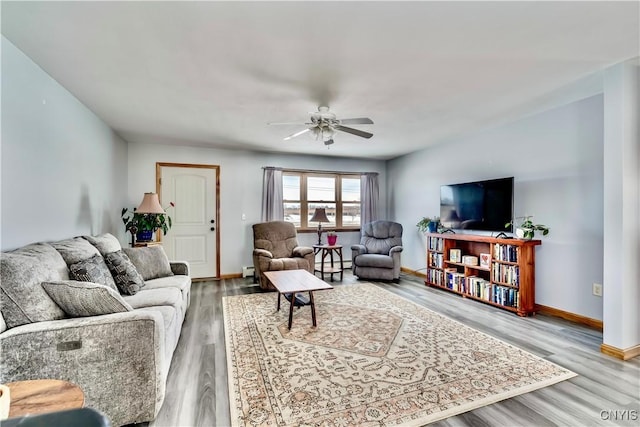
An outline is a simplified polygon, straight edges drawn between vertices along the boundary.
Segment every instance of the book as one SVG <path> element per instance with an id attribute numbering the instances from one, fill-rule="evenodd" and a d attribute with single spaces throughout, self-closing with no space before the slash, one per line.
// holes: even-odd
<path id="1" fill-rule="evenodd" d="M 462 254 L 461 249 L 451 249 L 450 252 L 450 256 L 449 260 L 452 262 L 458 262 L 458 263 L 462 261 Z"/>
<path id="2" fill-rule="evenodd" d="M 480 267 L 486 268 L 490 268 L 491 259 L 491 255 L 488 253 L 480 253 L 479 256 Z"/>
<path id="3" fill-rule="evenodd" d="M 462 263 L 468 265 L 474 266 L 478 265 L 478 257 L 470 255 L 464 255 L 466 256 L 462 256 Z"/>

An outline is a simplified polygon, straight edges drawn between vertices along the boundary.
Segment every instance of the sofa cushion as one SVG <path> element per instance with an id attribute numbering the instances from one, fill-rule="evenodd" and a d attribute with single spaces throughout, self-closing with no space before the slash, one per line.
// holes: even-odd
<path id="1" fill-rule="evenodd" d="M 83 238 L 92 244 L 104 256 L 110 253 L 116 252 L 122 249 L 120 243 L 116 237 L 109 233 L 107 233 L 97 236 L 83 236 Z"/>
<path id="2" fill-rule="evenodd" d="M 147 289 L 146 288 L 133 295 L 127 296 L 123 296 L 123 299 L 135 309 L 144 307 L 157 306 L 161 306 L 165 305 L 170 306 L 180 307 L 182 300 L 180 289 L 174 288 L 169 288 Z"/>
<path id="3" fill-rule="evenodd" d="M 152 289 L 172 287 L 180 289 L 183 294 L 190 290 L 191 280 L 190 276 L 180 275 L 172 276 L 154 279 L 145 282 L 145 289 Z"/>
<path id="4" fill-rule="evenodd" d="M 144 281 L 161 277 L 165 277 L 173 275 L 169 262 L 163 247 L 158 245 L 159 246 L 154 246 L 134 248 L 124 248 L 124 251 L 133 263 L 138 271 L 141 275 Z"/>
<path id="5" fill-rule="evenodd" d="M 131 306 L 123 300 L 121 296 L 112 288 L 96 283 L 68 280 L 70 281 L 46 282 L 41 285 L 49 295 L 64 311 L 68 315 L 72 317 L 86 317 L 134 310 Z"/>
<path id="6" fill-rule="evenodd" d="M 118 251 L 105 254 L 105 260 L 106 264 L 109 269 L 117 287 L 121 294 L 130 295 L 135 295 L 145 284 L 145 283 L 142 277 L 128 257 L 122 250 L 118 250 Z"/>
<path id="7" fill-rule="evenodd" d="M 76 237 L 74 238 L 50 243 L 60 254 L 68 266 L 92 257 L 100 253 L 96 247 L 81 237 Z"/>
<path id="8" fill-rule="evenodd" d="M 3 316 L 8 328 L 34 322 L 62 319 L 65 315 L 61 308 L 51 299 L 40 285 L 44 281 L 68 279 L 68 272 L 66 264 L 61 256 L 51 245 L 44 243 L 36 243 L 0 255 L 0 303 Z"/>
<path id="9" fill-rule="evenodd" d="M 117 291 L 117 288 L 114 280 L 101 254 L 97 254 L 89 258 L 69 265 L 69 274 L 71 279 L 83 282 L 91 282 L 107 286 Z"/>

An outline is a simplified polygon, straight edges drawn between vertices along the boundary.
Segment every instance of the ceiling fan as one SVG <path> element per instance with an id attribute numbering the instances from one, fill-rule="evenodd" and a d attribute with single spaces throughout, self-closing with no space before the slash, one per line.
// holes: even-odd
<path id="1" fill-rule="evenodd" d="M 329 111 L 329 107 L 324 106 L 320 106 L 317 112 L 310 112 L 310 122 L 302 123 L 281 122 L 277 123 L 268 123 L 271 125 L 299 125 L 310 126 L 305 129 L 285 137 L 284 140 L 288 140 L 309 132 L 315 133 L 316 139 L 322 139 L 325 145 L 330 145 L 334 143 L 333 138 L 337 130 L 345 132 L 368 139 L 372 137 L 372 133 L 366 132 L 343 125 L 364 124 L 374 124 L 370 118 L 361 118 L 337 119 L 335 114 Z"/>

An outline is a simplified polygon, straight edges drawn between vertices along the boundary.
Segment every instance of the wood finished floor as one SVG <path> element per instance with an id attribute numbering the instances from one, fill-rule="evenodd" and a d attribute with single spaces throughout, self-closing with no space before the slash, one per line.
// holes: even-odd
<path id="1" fill-rule="evenodd" d="M 410 276 L 402 276 L 400 283 L 375 283 L 382 287 L 428 308 L 576 372 L 578 376 L 570 380 L 440 421 L 431 425 L 440 427 L 461 426 L 640 426 L 640 357 L 624 362 L 600 353 L 602 333 L 559 319 L 540 315 L 528 318 L 521 318 L 511 313 L 439 290 L 427 288 L 420 279 Z M 192 300 L 170 370 L 166 390 L 166 398 L 157 418 L 149 427 L 204 426 L 230 426 L 229 401 L 222 303 L 222 296 L 262 292 L 250 279 L 231 279 L 194 283 L 192 287 Z M 342 282 L 335 282 L 336 287 L 358 282 L 348 271 Z"/>

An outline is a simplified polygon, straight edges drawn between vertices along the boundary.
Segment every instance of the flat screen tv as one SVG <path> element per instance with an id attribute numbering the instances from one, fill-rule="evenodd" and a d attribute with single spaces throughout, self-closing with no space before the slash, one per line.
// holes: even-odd
<path id="1" fill-rule="evenodd" d="M 511 232 L 513 229 L 505 228 L 505 224 L 511 221 L 513 216 L 513 177 L 505 178 L 465 183 L 446 185 L 441 186 L 440 203 L 440 216 L 442 225 L 446 228 L 488 231 Z"/>

